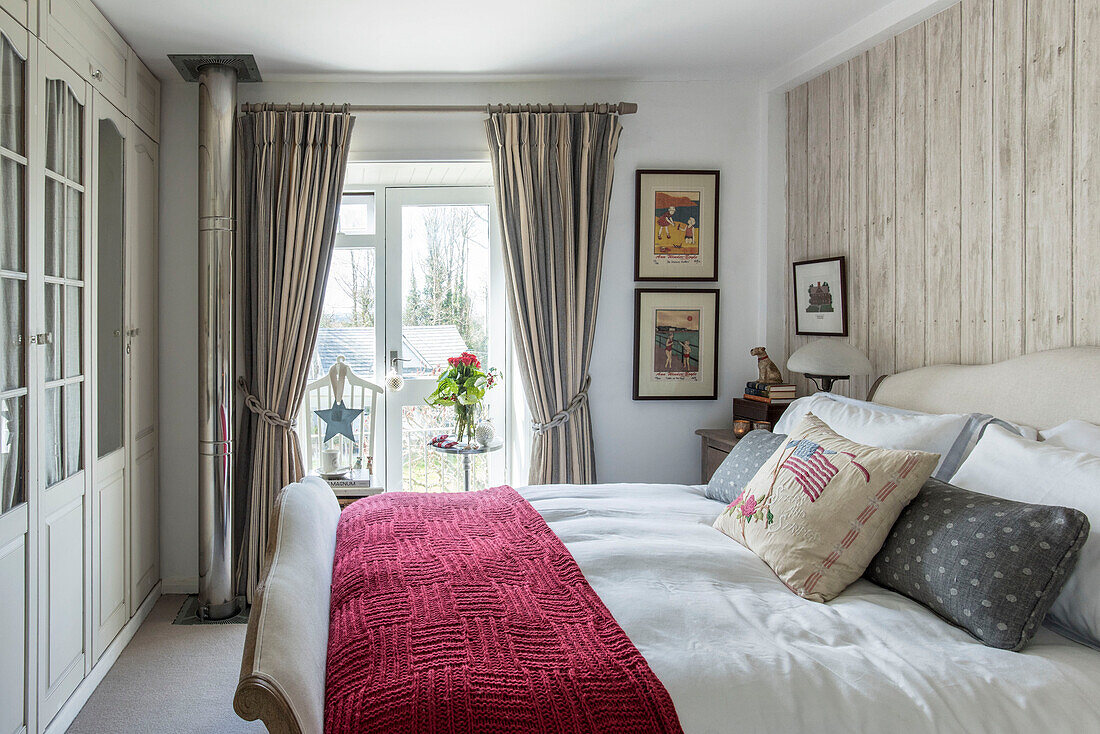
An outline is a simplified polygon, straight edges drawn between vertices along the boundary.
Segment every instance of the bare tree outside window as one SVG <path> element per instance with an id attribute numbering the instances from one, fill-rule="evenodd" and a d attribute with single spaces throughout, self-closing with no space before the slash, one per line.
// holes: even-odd
<path id="1" fill-rule="evenodd" d="M 486 304 L 488 292 L 487 251 L 488 212 L 486 207 L 470 206 L 419 207 L 424 240 L 413 256 L 403 312 L 403 325 L 411 326 L 455 325 L 470 351 L 485 359 L 487 355 Z"/>

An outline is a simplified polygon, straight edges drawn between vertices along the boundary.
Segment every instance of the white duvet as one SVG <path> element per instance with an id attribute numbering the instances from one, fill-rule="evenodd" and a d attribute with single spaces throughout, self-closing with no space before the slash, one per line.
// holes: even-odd
<path id="1" fill-rule="evenodd" d="M 710 526 L 724 505 L 704 497 L 702 486 L 621 484 L 537 486 L 519 489 L 574 555 L 584 574 L 671 695 L 685 732 L 1008 732 L 1100 732 L 1100 653 L 1043 628 L 1021 654 L 989 648 L 909 599 L 861 579 L 828 605 L 806 601 L 791 593 L 754 554 Z"/>

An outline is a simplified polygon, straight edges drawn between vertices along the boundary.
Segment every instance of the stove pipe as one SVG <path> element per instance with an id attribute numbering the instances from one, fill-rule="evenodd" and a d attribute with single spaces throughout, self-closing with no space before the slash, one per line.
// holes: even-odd
<path id="1" fill-rule="evenodd" d="M 235 227 L 237 81 L 260 81 L 252 56 L 169 56 L 186 80 L 199 83 L 198 166 L 198 335 L 199 571 L 199 618 L 217 620 L 235 616 L 242 608 L 235 592 L 232 507 L 233 399 L 233 262 Z"/>

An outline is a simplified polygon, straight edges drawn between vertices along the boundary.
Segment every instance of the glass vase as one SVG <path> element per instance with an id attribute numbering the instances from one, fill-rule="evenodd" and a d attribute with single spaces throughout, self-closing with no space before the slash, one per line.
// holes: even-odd
<path id="1" fill-rule="evenodd" d="M 460 443 L 465 442 L 468 446 L 474 442 L 474 433 L 479 412 L 479 405 L 469 405 L 455 404 L 456 427 L 455 430 L 455 440 Z"/>

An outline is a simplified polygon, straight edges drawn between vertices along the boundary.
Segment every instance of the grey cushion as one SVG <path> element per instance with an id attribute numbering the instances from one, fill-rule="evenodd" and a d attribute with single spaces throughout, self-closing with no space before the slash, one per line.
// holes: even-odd
<path id="1" fill-rule="evenodd" d="M 782 444 L 788 434 L 778 434 L 763 430 L 755 430 L 742 437 L 712 476 L 705 491 L 707 497 L 727 503 L 733 502 L 761 467 Z"/>
<path id="2" fill-rule="evenodd" d="M 1037 630 L 1076 563 L 1080 549 L 1089 534 L 1089 520 L 1080 510 L 1010 501 L 966 490 L 931 478 L 899 517 L 881 550 L 869 565 L 864 577 L 918 601 L 989 646 L 1011 650 L 1022 649 Z"/>

